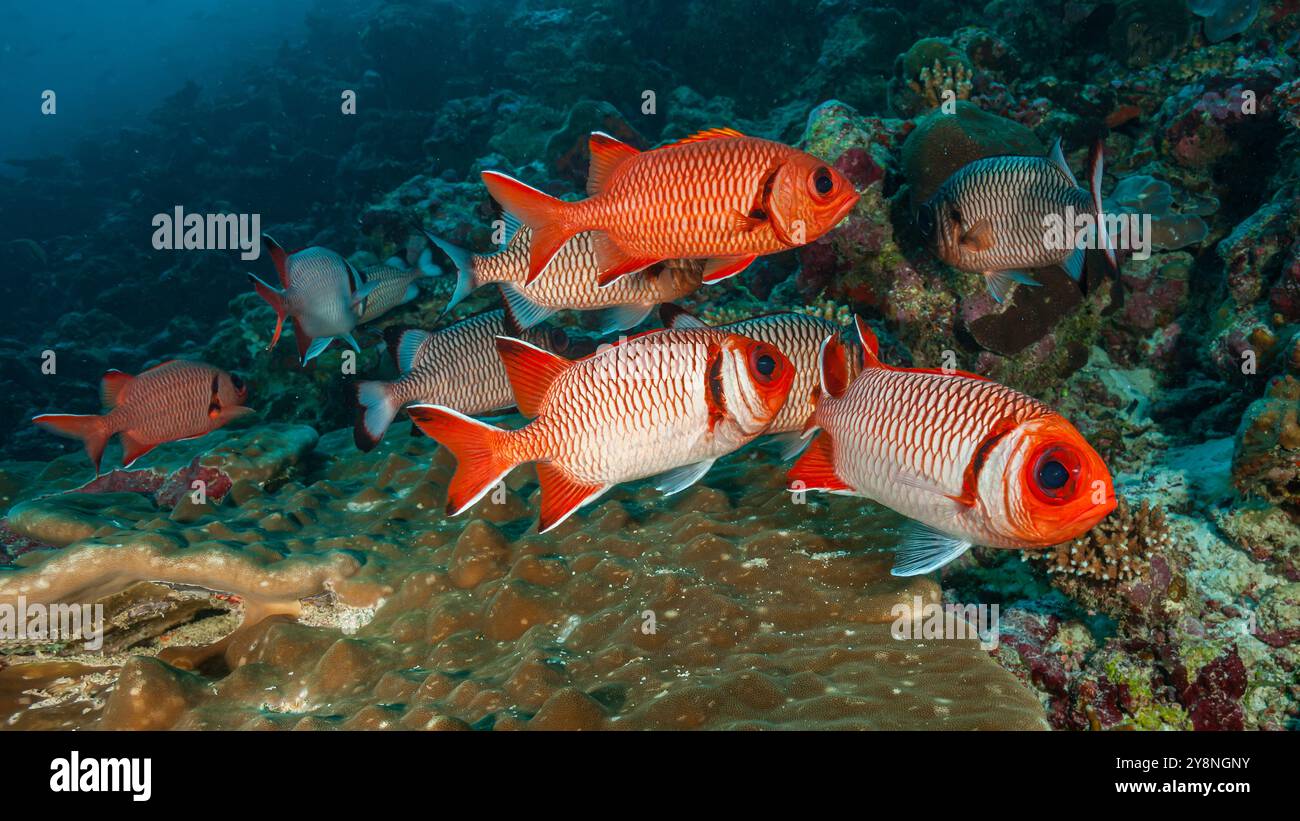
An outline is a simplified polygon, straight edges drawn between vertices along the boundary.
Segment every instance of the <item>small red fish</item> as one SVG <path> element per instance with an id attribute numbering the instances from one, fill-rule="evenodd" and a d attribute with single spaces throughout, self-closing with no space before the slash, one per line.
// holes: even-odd
<path id="1" fill-rule="evenodd" d="M 518 430 L 499 429 L 442 406 L 414 405 L 406 409 L 416 426 L 453 452 L 458 464 L 448 490 L 448 513 L 453 516 L 472 506 L 517 465 L 536 461 L 542 496 L 539 533 L 549 530 L 616 484 L 662 474 L 658 488 L 670 494 L 684 489 L 702 477 L 716 459 L 735 450 L 762 434 L 785 402 L 794 378 L 794 367 L 776 347 L 724 331 L 705 329 L 651 331 L 573 362 L 516 339 L 500 336 L 496 342 L 521 413 L 533 420 Z"/>
<path id="2" fill-rule="evenodd" d="M 589 138 L 591 160 L 585 201 L 561 201 L 506 175 L 489 171 L 481 175 L 494 199 L 533 230 L 527 284 L 532 282 L 573 235 L 590 230 L 602 285 L 666 259 L 706 259 L 702 280 L 709 284 L 738 274 L 758 257 L 812 242 L 840 222 L 860 198 L 845 176 L 818 158 L 784 144 L 743 135 L 729 128 L 702 132 L 681 141 L 643 152 L 598 131 Z"/>
<path id="3" fill-rule="evenodd" d="M 821 355 L 821 393 L 810 426 L 821 431 L 788 475 L 793 490 L 821 490 L 870 498 L 914 520 L 917 524 L 898 551 L 892 574 L 905 576 L 931 572 L 958 557 L 974 544 L 1005 548 L 1040 548 L 1066 542 L 1088 531 L 1117 506 L 1112 479 L 1102 459 L 1069 422 L 1042 402 L 977 375 L 956 371 L 891 367 L 880 362 L 875 334 L 860 319 L 856 320 L 864 358 L 860 375 L 850 380 L 845 347 L 836 334 L 826 337 Z"/>
<path id="4" fill-rule="evenodd" d="M 202 436 L 252 411 L 241 404 L 247 399 L 248 387 L 238 376 L 199 362 L 171 360 L 134 376 L 115 370 L 106 373 L 101 383 L 101 400 L 108 412 L 102 415 L 45 414 L 33 418 L 32 422 L 57 434 L 82 439 L 98 476 L 102 454 L 108 439 L 115 434 L 120 434 L 123 447 L 123 464 L 128 467 L 159 444 Z"/>

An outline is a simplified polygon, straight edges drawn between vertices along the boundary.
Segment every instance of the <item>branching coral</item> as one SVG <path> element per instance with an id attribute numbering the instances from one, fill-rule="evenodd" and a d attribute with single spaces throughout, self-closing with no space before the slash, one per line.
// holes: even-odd
<path id="1" fill-rule="evenodd" d="M 922 68 L 916 80 L 909 82 L 909 87 L 933 106 L 937 106 L 948 98 L 947 92 L 951 92 L 955 99 L 969 99 L 972 87 L 973 71 L 963 63 L 959 62 L 944 64 L 937 57 L 930 66 Z"/>
<path id="2" fill-rule="evenodd" d="M 1035 560 L 1044 563 L 1049 574 L 1068 574 L 1099 582 L 1127 581 L 1142 577 L 1148 572 L 1150 555 L 1166 552 L 1172 545 L 1163 508 L 1151 505 L 1145 500 L 1135 509 L 1122 497 L 1115 512 L 1092 530 L 1070 542 L 1055 547 L 1036 556 Z"/>

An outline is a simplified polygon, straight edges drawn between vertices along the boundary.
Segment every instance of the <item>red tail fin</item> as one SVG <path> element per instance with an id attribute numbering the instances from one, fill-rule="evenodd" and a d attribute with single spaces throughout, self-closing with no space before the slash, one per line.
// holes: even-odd
<path id="1" fill-rule="evenodd" d="M 268 346 L 268 350 L 273 349 L 278 342 L 283 328 L 284 321 L 287 315 L 287 305 L 283 297 L 283 292 L 277 290 L 263 282 L 257 277 L 250 273 L 248 275 L 254 286 L 255 290 L 276 312 L 277 320 L 273 338 Z"/>
<path id="2" fill-rule="evenodd" d="M 445 407 L 430 405 L 412 405 L 406 409 L 415 426 L 450 450 L 457 460 L 457 466 L 448 490 L 447 514 L 454 516 L 474 505 L 519 462 L 501 453 L 501 447 L 509 432 L 476 420 Z"/>
<path id="3" fill-rule="evenodd" d="M 46 414 L 31 419 L 33 423 L 62 436 L 81 439 L 98 475 L 103 451 L 111 433 L 102 416 L 93 415 Z"/>
<path id="4" fill-rule="evenodd" d="M 581 229 L 566 224 L 571 205 L 499 172 L 485 171 L 481 176 L 492 197 L 507 211 L 529 226 L 532 232 L 530 251 L 530 270 L 524 284 L 529 284 L 536 278 L 565 243 Z"/>

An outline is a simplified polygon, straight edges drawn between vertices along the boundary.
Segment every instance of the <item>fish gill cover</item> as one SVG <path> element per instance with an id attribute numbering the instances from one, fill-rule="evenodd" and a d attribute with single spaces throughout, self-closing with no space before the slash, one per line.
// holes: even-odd
<path id="1" fill-rule="evenodd" d="M 5 129 L 0 187 L 0 512 L 0 714 L 5 728 L 518 728 L 1295 729 L 1300 628 L 1300 18 L 1292 1 L 800 2 L 325 0 L 251 5 L 131 2 L 50 19 L 17 11 L 0 34 Z"/>

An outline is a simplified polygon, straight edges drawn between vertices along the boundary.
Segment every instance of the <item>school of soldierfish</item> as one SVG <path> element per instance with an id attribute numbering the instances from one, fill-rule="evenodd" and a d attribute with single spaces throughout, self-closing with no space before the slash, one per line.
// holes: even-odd
<path id="1" fill-rule="evenodd" d="M 456 270 L 456 284 L 444 314 L 480 286 L 497 285 L 505 305 L 431 331 L 391 327 L 384 335 L 400 376 L 394 381 L 360 381 L 351 386 L 357 411 L 354 441 L 362 451 L 375 447 L 403 407 L 415 426 L 451 451 L 458 463 L 448 489 L 447 514 L 468 510 L 519 464 L 536 463 L 540 486 L 538 530 L 545 533 L 619 483 L 656 477 L 656 488 L 674 494 L 701 479 L 716 460 L 763 436 L 780 437 L 791 491 L 817 490 L 869 498 L 914 520 L 896 553 L 895 576 L 933 572 L 974 545 L 1023 549 L 1065 543 L 1090 529 L 1117 506 L 1112 480 L 1102 459 L 1069 422 L 1039 401 L 980 376 L 950 369 L 902 368 L 882 363 L 875 335 L 859 317 L 852 334 L 829 321 L 798 313 L 773 313 L 713 328 L 671 302 L 741 272 L 758 257 L 805 245 L 833 229 L 855 206 L 860 196 L 835 168 L 790 146 L 720 128 L 644 152 L 600 132 L 591 135 L 587 199 L 566 203 L 498 172 L 483 172 L 483 182 L 505 212 L 501 249 L 480 255 L 429 235 Z M 996 299 L 1035 280 L 1020 269 L 1059 264 L 1078 278 L 1083 252 L 1045 248 L 1040 227 L 1046 214 L 1100 209 L 1101 156 L 1094 153 L 1088 192 L 1078 186 L 1057 144 L 1048 157 L 997 157 L 969 163 L 918 208 L 918 226 L 945 263 L 985 275 Z M 161 443 L 204 435 L 247 413 L 247 388 L 239 377 L 198 362 L 168 361 L 134 377 L 110 370 L 102 384 L 103 415 L 40 415 L 32 421 L 56 433 L 82 439 L 97 472 L 108 437 L 120 435 L 127 466 Z M 354 330 L 419 295 L 419 279 L 440 274 L 427 247 L 415 268 L 398 258 L 360 271 L 334 251 L 314 246 L 291 253 L 264 236 L 280 288 L 249 274 L 256 292 L 275 310 L 274 348 L 288 318 L 304 366 L 338 339 L 357 349 Z M 631 330 L 658 308 L 664 328 L 632 335 L 579 360 L 566 359 L 566 334 L 540 324 L 559 310 L 594 311 L 602 334 Z M 514 407 L 531 421 L 514 430 L 473 418 L 502 415 Z"/>

